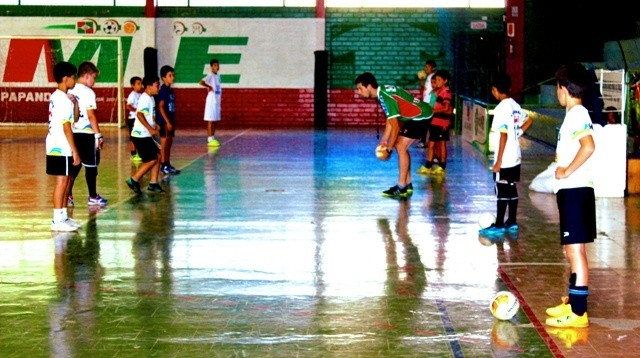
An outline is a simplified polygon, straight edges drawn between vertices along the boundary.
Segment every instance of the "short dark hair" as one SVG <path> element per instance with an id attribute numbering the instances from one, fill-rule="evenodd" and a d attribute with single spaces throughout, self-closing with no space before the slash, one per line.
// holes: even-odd
<path id="1" fill-rule="evenodd" d="M 130 85 L 134 85 L 136 81 L 142 81 L 142 79 L 138 76 L 134 76 L 130 78 Z"/>
<path id="2" fill-rule="evenodd" d="M 503 72 L 499 73 L 495 73 L 493 77 L 491 82 L 491 86 L 496 88 L 497 91 L 502 94 L 509 94 L 511 89 L 512 82 L 510 76 Z"/>
<path id="3" fill-rule="evenodd" d="M 142 80 L 143 87 L 145 88 L 151 85 L 156 82 L 159 82 L 159 80 L 158 76 L 145 76 Z"/>
<path id="4" fill-rule="evenodd" d="M 168 65 L 165 65 L 161 67 L 160 71 L 160 75 L 162 78 L 166 77 L 169 72 L 175 72 L 174 68 Z"/>
<path id="5" fill-rule="evenodd" d="M 363 85 L 361 86 L 367 87 L 365 86 L 370 85 L 374 88 L 378 88 L 378 83 L 375 77 L 372 73 L 368 72 L 364 72 L 357 77 L 355 81 L 355 83 L 356 87 L 359 83 Z"/>
<path id="6" fill-rule="evenodd" d="M 210 66 L 212 66 L 212 65 L 217 63 L 218 65 L 219 63 L 218 59 L 215 59 L 215 58 L 210 61 Z"/>
<path id="7" fill-rule="evenodd" d="M 446 70 L 443 69 L 439 70 L 434 73 L 434 77 L 436 76 L 441 78 L 444 80 L 450 81 L 450 73 Z"/>
<path id="8" fill-rule="evenodd" d="M 579 63 L 571 63 L 563 65 L 556 71 L 555 76 L 558 85 L 567 88 L 569 95 L 575 98 L 582 98 L 586 93 L 590 86 L 589 73 L 583 65 Z"/>
<path id="9" fill-rule="evenodd" d="M 88 74 L 92 74 L 94 73 L 99 74 L 99 70 L 96 66 L 96 65 L 91 62 L 87 61 L 81 63 L 78 67 L 78 77 L 81 77 L 88 73 Z"/>
<path id="10" fill-rule="evenodd" d="M 54 78 L 57 83 L 61 83 L 64 77 L 69 77 L 77 75 L 77 69 L 74 65 L 69 62 L 62 61 L 55 64 L 53 70 Z"/>
<path id="11" fill-rule="evenodd" d="M 430 65 L 434 68 L 438 67 L 436 66 L 436 62 L 434 60 L 430 59 L 425 62 L 425 65 Z"/>

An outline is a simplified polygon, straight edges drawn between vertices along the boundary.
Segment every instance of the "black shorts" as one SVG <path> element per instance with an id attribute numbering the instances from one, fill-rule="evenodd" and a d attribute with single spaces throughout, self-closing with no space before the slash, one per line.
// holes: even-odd
<path id="1" fill-rule="evenodd" d="M 158 159 L 159 150 L 157 145 L 155 141 L 150 137 L 145 137 L 141 138 L 137 137 L 133 137 L 131 138 L 138 153 L 143 163 Z"/>
<path id="2" fill-rule="evenodd" d="M 430 125 L 428 132 L 429 134 L 428 141 L 448 141 L 449 139 L 449 129 L 444 129 L 441 127 L 432 125 L 431 127 Z"/>
<path id="3" fill-rule="evenodd" d="M 595 200 L 594 189 L 589 187 L 561 189 L 556 194 L 560 220 L 560 233 L 562 245 L 572 244 L 589 243 L 594 241 L 596 237 L 596 228 L 595 223 L 596 219 L 595 208 Z"/>
<path id="4" fill-rule="evenodd" d="M 73 133 L 74 141 L 83 166 L 88 167 L 95 167 L 99 165 L 100 159 L 100 151 L 96 147 L 96 141 L 95 137 L 93 133 Z"/>
<path id="5" fill-rule="evenodd" d="M 413 139 L 420 139 L 424 137 L 427 131 L 429 122 L 428 120 L 415 121 L 409 120 L 410 121 L 401 122 L 401 127 L 398 135 L 405 137 Z"/>
<path id="6" fill-rule="evenodd" d="M 128 118 L 126 121 L 127 129 L 128 127 L 129 137 L 131 137 L 131 134 L 135 120 L 135 118 Z"/>
<path id="7" fill-rule="evenodd" d="M 61 156 L 53 156 L 47 155 L 46 160 L 46 172 L 48 175 L 61 176 L 69 176 L 73 173 L 75 168 L 78 168 L 73 166 L 73 157 Z"/>
<path id="8" fill-rule="evenodd" d="M 504 180 L 505 181 L 509 183 L 512 183 L 520 181 L 520 172 L 521 166 L 519 165 L 515 165 L 517 166 L 506 168 L 501 168 L 498 177 L 495 172 L 494 174 L 493 172 L 494 181 Z"/>
<path id="9" fill-rule="evenodd" d="M 170 131 L 167 131 L 166 129 L 166 125 L 164 122 L 161 124 L 159 124 L 159 135 L 162 137 L 175 137 L 175 123 L 172 123 L 173 127 L 174 128 Z"/>

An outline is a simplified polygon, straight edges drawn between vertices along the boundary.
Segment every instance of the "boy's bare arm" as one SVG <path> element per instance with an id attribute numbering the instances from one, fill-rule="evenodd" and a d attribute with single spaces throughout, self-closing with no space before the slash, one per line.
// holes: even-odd
<path id="1" fill-rule="evenodd" d="M 172 130 L 172 125 L 166 112 L 164 107 L 165 102 L 164 100 L 160 100 L 158 106 L 160 114 L 162 117 L 164 121 L 166 128 L 168 131 Z"/>
<path id="2" fill-rule="evenodd" d="M 592 154 L 595 149 L 595 146 L 592 135 L 588 135 L 583 137 L 579 140 L 581 145 L 579 150 L 571 163 L 566 167 L 557 167 L 555 174 L 556 179 L 561 179 L 569 177 L 572 173 L 576 171 Z"/>
<path id="3" fill-rule="evenodd" d="M 143 113 L 139 112 L 137 112 L 137 118 L 144 127 L 147 128 L 147 129 L 151 135 L 156 135 L 158 132 L 155 128 L 151 127 L 151 126 L 146 119 L 146 118 Z"/>
<path id="4" fill-rule="evenodd" d="M 493 171 L 494 173 L 498 173 L 500 172 L 502 159 L 508 137 L 507 133 L 500 133 L 499 147 L 498 151 L 496 155 L 496 160 L 493 167 Z"/>
<path id="5" fill-rule="evenodd" d="M 70 122 L 67 122 L 63 124 L 63 130 L 66 138 L 70 146 L 72 151 L 73 161 L 73 165 L 75 166 L 80 165 L 81 161 L 74 140 Z"/>

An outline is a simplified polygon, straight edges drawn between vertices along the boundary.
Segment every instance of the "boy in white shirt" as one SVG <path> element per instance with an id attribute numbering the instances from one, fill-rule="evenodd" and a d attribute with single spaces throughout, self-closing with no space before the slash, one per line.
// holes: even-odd
<path id="1" fill-rule="evenodd" d="M 582 104 L 582 98 L 591 84 L 588 72 L 581 64 L 575 63 L 560 67 L 556 73 L 557 87 L 557 96 L 560 104 L 566 108 L 566 114 L 558 135 L 556 150 L 556 161 L 557 167 L 555 173 L 554 190 L 556 194 L 560 221 L 560 239 L 570 266 L 568 297 L 563 297 L 561 304 L 547 309 L 546 314 L 552 317 L 546 320 L 546 325 L 563 328 L 569 327 L 578 328 L 588 327 L 587 302 L 589 277 L 586 244 L 594 241 L 596 234 L 595 196 L 591 175 L 592 165 L 589 160 L 595 149 L 593 137 L 593 126 L 588 111 Z"/>
<path id="2" fill-rule="evenodd" d="M 57 83 L 57 90 L 50 96 L 49 111 L 49 128 L 46 140 L 46 174 L 56 176 L 56 182 L 53 194 L 53 220 L 51 224 L 51 231 L 77 231 L 79 226 L 76 222 L 68 218 L 67 209 L 65 203 L 70 187 L 73 168 L 79 166 L 81 162 L 79 154 L 75 144 L 71 127 L 78 115 L 78 109 L 77 102 L 73 96 L 68 94 L 68 90 L 75 86 L 75 77 L 77 70 L 75 66 L 68 62 L 63 61 L 56 64 L 53 70 L 55 79 Z"/>
<path id="3" fill-rule="evenodd" d="M 140 181 L 143 176 L 150 171 L 150 181 L 147 190 L 151 192 L 162 193 L 164 191 L 158 183 L 158 178 L 160 170 L 160 160 L 159 155 L 160 144 L 153 137 L 159 135 L 159 127 L 156 122 L 156 108 L 153 96 L 158 94 L 160 85 L 158 76 L 146 77 L 141 81 L 144 88 L 144 93 L 142 93 L 138 101 L 137 114 L 131 134 L 132 139 L 142 162 L 133 176 L 126 180 L 126 184 L 137 194 L 141 194 Z"/>
<path id="4" fill-rule="evenodd" d="M 518 194 L 516 184 L 520 179 L 521 161 L 521 151 L 518 138 L 531 126 L 532 121 L 514 99 L 510 97 L 511 79 L 507 74 L 502 73 L 494 76 L 491 89 L 492 94 L 499 102 L 495 109 L 490 135 L 491 145 L 495 148 L 493 168 L 497 201 L 497 211 L 495 223 L 489 227 L 480 230 L 479 234 L 488 236 L 501 235 L 506 231 L 516 233 L 519 229 L 516 219 L 518 202 Z M 509 212 L 509 219 L 504 223 L 504 218 L 508 206 Z"/>
<path id="5" fill-rule="evenodd" d="M 215 137 L 215 122 L 221 121 L 221 83 L 220 76 L 218 73 L 220 67 L 218 59 L 213 59 L 210 61 L 211 73 L 199 82 L 200 85 L 206 87 L 208 92 L 206 99 L 204 115 L 204 119 L 207 123 L 207 141 L 209 147 L 217 147 L 221 145 Z"/>
<path id="6" fill-rule="evenodd" d="M 131 133 L 136 117 L 136 110 L 138 101 L 144 89 L 142 85 L 142 79 L 137 76 L 133 76 L 130 80 L 132 90 L 128 96 L 125 106 L 126 110 L 129 112 L 127 120 L 127 125 L 129 132 L 129 144 L 131 156 L 131 160 L 135 162 L 140 162 L 141 160 L 140 156 L 138 155 L 133 142 L 131 139 Z"/>

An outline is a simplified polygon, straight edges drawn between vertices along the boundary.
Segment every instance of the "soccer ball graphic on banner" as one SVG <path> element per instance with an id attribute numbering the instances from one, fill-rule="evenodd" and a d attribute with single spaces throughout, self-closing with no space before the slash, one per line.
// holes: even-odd
<path id="1" fill-rule="evenodd" d="M 119 24 L 116 20 L 110 19 L 104 22 L 102 26 L 102 30 L 107 34 L 116 34 L 119 30 L 120 28 Z"/>
<path id="2" fill-rule="evenodd" d="M 501 320 L 509 320 L 513 318 L 518 311 L 520 307 L 519 303 L 517 299 L 511 292 L 507 291 L 499 291 L 493 298 L 490 304 L 490 310 L 493 316 Z"/>

